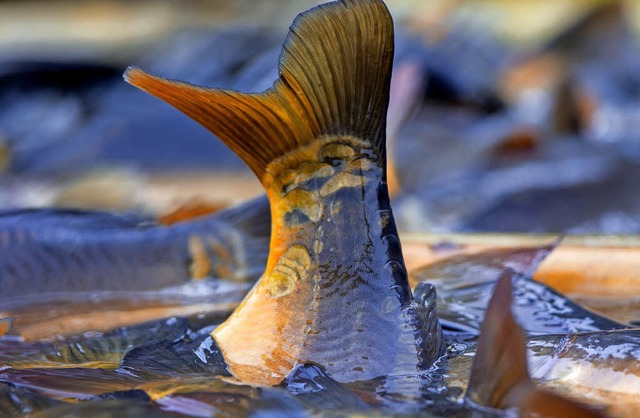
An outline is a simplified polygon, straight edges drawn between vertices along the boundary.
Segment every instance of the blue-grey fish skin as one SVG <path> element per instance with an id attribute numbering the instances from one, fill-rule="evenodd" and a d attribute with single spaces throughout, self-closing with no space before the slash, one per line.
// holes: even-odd
<path id="1" fill-rule="evenodd" d="M 194 263 L 204 263 L 204 274 L 211 277 L 244 280 L 256 277 L 264 265 L 268 248 L 269 224 L 269 209 L 265 199 L 261 198 L 244 206 L 214 215 L 169 226 L 163 226 L 135 216 L 93 212 L 53 210 L 23 210 L 0 213 L 0 299 L 39 293 L 89 291 L 122 291 L 155 290 L 184 283 L 192 279 Z M 194 241 L 203 254 L 194 254 Z"/>

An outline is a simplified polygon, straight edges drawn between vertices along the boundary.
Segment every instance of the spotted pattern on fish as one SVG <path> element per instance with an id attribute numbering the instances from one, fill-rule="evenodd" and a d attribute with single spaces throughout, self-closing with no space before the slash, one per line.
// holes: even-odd
<path id="1" fill-rule="evenodd" d="M 293 291 L 296 283 L 308 279 L 310 269 L 312 264 L 310 255 L 308 250 L 305 246 L 297 244 L 290 247 L 281 257 L 271 273 L 269 277 L 269 290 L 272 296 L 277 297 L 285 296 Z"/>
<path id="2" fill-rule="evenodd" d="M 325 213 L 330 213 L 343 202 L 339 199 L 326 199 L 330 196 L 345 188 L 363 187 L 369 180 L 367 173 L 374 173 L 374 168 L 379 167 L 372 158 L 362 157 L 368 155 L 373 156 L 372 151 L 367 149 L 368 143 L 353 137 L 330 137 L 313 142 L 307 147 L 297 150 L 270 164 L 267 168 L 267 186 L 281 191 L 276 209 L 283 214 L 289 227 L 308 222 L 317 224 Z"/>
<path id="3" fill-rule="evenodd" d="M 188 239 L 188 247 L 191 258 L 190 273 L 192 278 L 197 279 L 203 279 L 207 277 L 211 274 L 211 262 L 207 253 L 206 247 L 201 238 L 196 235 L 191 235 Z"/>

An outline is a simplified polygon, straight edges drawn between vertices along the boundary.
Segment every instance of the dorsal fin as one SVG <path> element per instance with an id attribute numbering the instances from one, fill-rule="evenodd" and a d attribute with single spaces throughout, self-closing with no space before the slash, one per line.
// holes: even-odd
<path id="1" fill-rule="evenodd" d="M 259 94 L 247 94 L 231 91 L 199 87 L 150 75 L 137 68 L 128 68 L 124 78 L 130 83 L 176 107 L 203 125 L 216 135 L 245 161 L 261 180 L 270 161 L 323 136 L 350 135 L 371 143 L 380 160 L 380 166 L 384 165 L 384 138 L 393 52 L 393 22 L 382 0 L 344 0 L 322 5 L 298 16 L 291 27 L 280 57 L 279 76 L 271 89 Z"/>
<path id="2" fill-rule="evenodd" d="M 498 281 L 495 287 L 493 295 L 488 306 L 480 332 L 467 395 L 473 401 L 482 405 L 498 408 L 505 408 L 509 392 L 519 385 L 529 383 L 529 375 L 527 367 L 526 348 L 524 333 L 516 322 L 511 311 L 512 291 L 511 279 L 512 271 L 507 269 Z"/>
<path id="3" fill-rule="evenodd" d="M 601 413 L 577 402 L 535 387 L 531 381 L 527 365 L 525 334 L 515 320 L 511 309 L 512 297 L 512 287 L 511 282 L 513 271 L 507 269 L 498 281 L 486 312 L 481 329 L 467 394 L 467 398 L 479 405 L 502 409 L 517 407 L 520 411 L 519 416 L 524 417 L 591 418 L 604 417 Z"/>

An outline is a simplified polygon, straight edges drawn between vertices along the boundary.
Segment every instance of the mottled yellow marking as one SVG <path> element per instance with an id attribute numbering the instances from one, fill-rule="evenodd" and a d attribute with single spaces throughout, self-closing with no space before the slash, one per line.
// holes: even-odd
<path id="1" fill-rule="evenodd" d="M 278 185 L 284 189 L 284 188 L 293 183 L 295 179 L 298 174 L 298 171 L 293 169 L 284 169 L 275 176 L 274 181 L 273 179 L 274 184 Z"/>
<path id="2" fill-rule="evenodd" d="M 322 252 L 324 245 L 322 241 L 320 240 L 315 240 L 313 245 L 314 253 L 318 255 Z"/>
<path id="3" fill-rule="evenodd" d="M 288 294 L 292 292 L 296 283 L 307 279 L 312 263 L 310 254 L 306 247 L 302 245 L 293 245 L 281 256 L 273 270 L 269 276 L 269 282 L 268 289 L 272 296 L 280 297 Z"/>
<path id="4" fill-rule="evenodd" d="M 5 139 L 0 136 L 0 173 L 4 172 L 9 168 L 12 154 L 10 149 L 7 143 L 2 140 Z"/>
<path id="5" fill-rule="evenodd" d="M 356 155 L 356 151 L 351 147 L 345 144 L 339 143 L 330 143 L 322 147 L 320 151 L 318 156 L 320 160 L 333 159 L 337 159 L 346 160 L 350 161 L 354 159 Z"/>
<path id="6" fill-rule="evenodd" d="M 215 268 L 215 277 L 220 278 L 230 279 L 234 278 L 234 272 L 230 265 L 232 262 L 232 258 L 227 248 L 221 243 L 212 236 L 208 236 L 209 245 L 214 254 L 216 258 Z"/>
<path id="7" fill-rule="evenodd" d="M 387 228 L 389 224 L 391 217 L 391 213 L 387 210 L 383 210 L 379 212 L 380 217 L 381 227 L 383 230 Z"/>
<path id="8" fill-rule="evenodd" d="M 343 188 L 361 187 L 368 181 L 365 177 L 358 175 L 352 174 L 345 172 L 343 172 L 336 175 L 327 181 L 321 189 L 320 192 L 321 197 L 326 197 L 334 193 Z"/>
<path id="9" fill-rule="evenodd" d="M 304 214 L 313 222 L 317 222 L 321 215 L 321 206 L 319 201 L 315 195 L 308 191 L 303 189 L 294 189 L 282 198 L 276 205 L 276 212 L 281 215 L 283 215 L 297 210 Z"/>
<path id="10" fill-rule="evenodd" d="M 370 143 L 351 136 L 333 136 L 318 138 L 306 145 L 295 149 L 274 160 L 266 166 L 265 174 L 261 181 L 268 192 L 280 197 L 283 193 L 294 187 L 294 182 L 300 183 L 312 178 L 324 178 L 335 173 L 331 164 L 326 164 L 327 160 L 344 160 L 347 164 L 360 155 L 371 154 Z"/>
<path id="11" fill-rule="evenodd" d="M 376 163 L 369 159 L 365 158 L 361 158 L 348 163 L 345 169 L 347 172 L 354 173 L 366 172 L 374 169 L 377 167 Z"/>
<path id="12" fill-rule="evenodd" d="M 188 249 L 191 257 L 190 274 L 193 279 L 203 279 L 209 276 L 211 272 L 211 263 L 205 245 L 201 239 L 201 238 L 195 235 L 190 235 L 188 243 Z"/>
<path id="13" fill-rule="evenodd" d="M 324 178 L 332 176 L 335 172 L 334 168 L 328 164 L 322 163 L 305 163 L 300 169 L 299 174 L 295 177 L 294 184 L 300 184 L 315 178 Z"/>
<path id="14" fill-rule="evenodd" d="M 334 218 L 338 216 L 341 211 L 343 207 L 343 201 L 341 200 L 334 200 L 331 204 L 330 213 L 331 211 L 331 216 Z"/>
<path id="15" fill-rule="evenodd" d="M 321 277 L 319 273 L 316 273 L 313 278 L 313 291 L 317 293 L 318 292 L 320 291 L 320 285 Z M 317 304 L 317 301 L 316 302 Z"/>
<path id="16" fill-rule="evenodd" d="M 12 323 L 12 319 L 10 318 L 0 318 L 0 337 L 4 335 L 10 328 Z"/>
<path id="17" fill-rule="evenodd" d="M 297 244 L 290 247 L 286 253 L 287 258 L 298 261 L 299 263 L 303 265 L 305 269 L 309 269 L 311 266 L 311 260 L 309 252 L 305 246 Z"/>
<path id="18" fill-rule="evenodd" d="M 293 290 L 295 286 L 295 279 L 279 271 L 275 271 L 270 275 L 269 280 L 268 289 L 270 294 L 275 297 L 281 297 L 290 294 Z"/>

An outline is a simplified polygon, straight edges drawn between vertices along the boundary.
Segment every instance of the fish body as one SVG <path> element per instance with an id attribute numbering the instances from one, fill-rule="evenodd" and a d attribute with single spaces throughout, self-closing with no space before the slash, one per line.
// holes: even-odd
<path id="1" fill-rule="evenodd" d="M 313 362 L 323 365 L 331 376 L 341 381 L 367 380 L 382 375 L 415 372 L 428 367 L 438 354 L 438 349 L 430 345 L 433 332 L 422 316 L 428 316 L 427 307 L 414 302 L 408 283 L 399 241 L 384 186 L 380 181 L 381 170 L 375 162 L 363 155 L 374 155 L 355 138 L 337 138 L 316 142 L 306 160 L 333 152 L 329 158 L 335 165 L 326 165 L 319 170 L 338 171 L 332 176 L 316 178 L 301 185 L 285 184 L 277 188 L 291 191 L 280 196 L 274 205 L 280 209 L 274 223 L 270 259 L 262 280 L 228 321 L 215 330 L 214 336 L 225 352 L 226 362 L 239 364 L 234 374 L 252 379 L 263 366 L 264 357 L 244 363 L 256 355 L 256 335 L 269 342 L 266 355 L 275 367 L 268 365 L 265 372 L 279 376 L 271 382 L 286 376 L 295 364 Z M 344 155 L 354 155 L 358 159 L 343 161 Z M 268 374 L 258 378 L 272 381 Z M 276 329 L 269 329 L 269 321 Z"/>
<path id="2" fill-rule="evenodd" d="M 528 355 L 531 375 L 542 387 L 564 395 L 579 399 L 583 402 L 595 405 L 606 406 L 607 412 L 615 416 L 635 416 L 640 409 L 638 394 L 640 390 L 640 369 L 638 360 L 640 356 L 640 331 L 636 329 L 626 329 L 574 334 L 535 336 L 527 340 Z"/>
<path id="3" fill-rule="evenodd" d="M 528 368 L 525 334 L 515 320 L 511 312 L 511 272 L 507 270 L 498 281 L 487 310 L 473 363 L 467 396 L 468 401 L 492 408 L 519 408 L 519 416 L 569 417 L 604 417 L 599 411 L 593 410 L 572 400 L 538 388 L 532 383 Z"/>
<path id="4" fill-rule="evenodd" d="M 0 214 L 0 308 L 4 297 L 7 303 L 20 296 L 57 292 L 98 291 L 122 291 L 151 290 L 183 284 L 193 278 L 200 279 L 211 277 L 243 280 L 257 277 L 264 264 L 269 231 L 269 209 L 264 197 L 244 205 L 214 215 L 169 226 L 164 226 L 140 217 L 97 212 L 52 210 L 44 209 L 8 211 Z"/>
<path id="5" fill-rule="evenodd" d="M 528 335 L 562 334 L 620 329 L 628 328 L 628 326 L 580 306 L 542 283 L 531 279 L 540 265 L 555 248 L 557 244 L 545 246 L 487 250 L 474 253 L 451 256 L 418 269 L 411 270 L 410 274 L 413 283 L 427 281 L 436 288 L 439 320 L 446 327 L 478 335 L 485 312 L 497 281 L 504 271 L 510 270 L 514 272 L 513 284 L 514 314 Z"/>
<path id="6" fill-rule="evenodd" d="M 270 251 L 264 275 L 230 318 L 211 333 L 222 351 L 231 373 L 244 382 L 271 386 L 282 381 L 299 363 L 319 363 L 331 377 L 344 382 L 370 379 L 384 375 L 413 373 L 428 368 L 442 354 L 443 346 L 432 293 L 422 290 L 416 300 L 411 292 L 387 191 L 386 178 L 385 125 L 393 52 L 393 23 L 384 2 L 377 0 L 346 0 L 325 4 L 299 16 L 293 23 L 280 58 L 280 76 L 271 89 L 257 95 L 197 87 L 152 76 L 137 69 L 128 69 L 125 80 L 179 108 L 218 136 L 247 163 L 265 187 L 271 204 L 272 228 Z"/>

